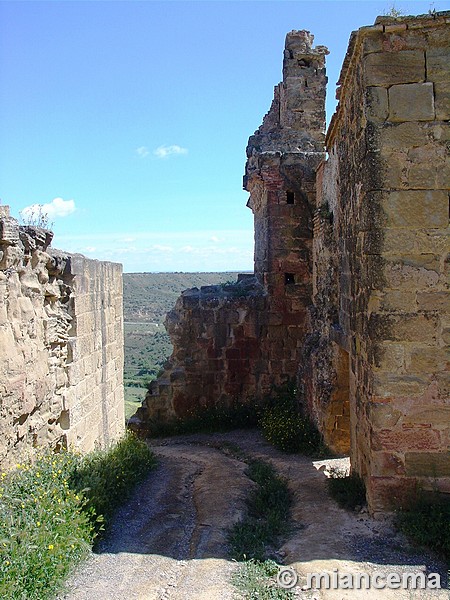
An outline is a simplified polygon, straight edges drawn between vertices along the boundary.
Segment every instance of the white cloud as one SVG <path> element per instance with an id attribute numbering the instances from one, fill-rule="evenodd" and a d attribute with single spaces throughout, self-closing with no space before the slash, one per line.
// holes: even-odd
<path id="1" fill-rule="evenodd" d="M 164 159 L 172 155 L 180 155 L 187 154 L 188 150 L 178 145 L 171 145 L 169 146 L 163 145 L 156 148 L 152 153 L 158 158 Z"/>
<path id="2" fill-rule="evenodd" d="M 92 231 L 88 234 L 68 235 L 59 236 L 56 232 L 54 245 L 67 251 L 85 253 L 93 258 L 123 263 L 125 272 L 160 271 L 184 271 L 188 272 L 203 271 L 251 271 L 253 267 L 253 230 L 251 228 L 232 230 L 197 230 L 170 232 L 158 231 L 126 231 L 119 234 Z M 124 240 L 133 240 L 132 244 Z"/>
<path id="3" fill-rule="evenodd" d="M 148 249 L 151 251 L 168 252 L 173 252 L 173 250 L 174 250 L 172 246 L 156 244 L 155 244 Z"/>
<path id="4" fill-rule="evenodd" d="M 136 149 L 136 153 L 142 158 L 144 158 L 149 155 L 149 151 L 147 147 L 145 146 L 141 146 Z"/>
<path id="5" fill-rule="evenodd" d="M 57 217 L 65 217 L 73 213 L 76 209 L 74 200 L 65 200 L 59 197 L 52 199 L 52 201 L 41 205 L 35 204 L 26 207 L 20 212 L 24 219 L 30 219 L 34 216 L 41 214 L 46 214 L 50 220 Z"/>

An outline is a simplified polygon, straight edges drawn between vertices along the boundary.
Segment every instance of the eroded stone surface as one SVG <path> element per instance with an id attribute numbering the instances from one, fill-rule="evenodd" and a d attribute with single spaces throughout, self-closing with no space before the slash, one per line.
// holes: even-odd
<path id="1" fill-rule="evenodd" d="M 317 332 L 311 335 L 306 376 L 309 404 L 328 440 L 333 440 L 336 430 L 328 431 L 330 402 L 339 389 L 340 351 L 349 355 L 350 436 L 352 465 L 366 480 L 370 507 L 375 512 L 405 501 L 419 480 L 421 486 L 448 491 L 450 417 L 447 412 L 449 394 L 445 383 L 449 352 L 445 326 L 449 321 L 448 282 L 448 193 L 450 182 L 447 142 L 450 132 L 447 117 L 434 110 L 438 97 L 435 86 L 446 79 L 449 39 L 448 12 L 432 17 L 406 17 L 396 22 L 359 30 L 353 35 L 340 80 L 340 104 L 327 135 L 328 160 L 318 172 L 317 214 L 314 236 L 314 305 L 311 311 L 311 325 Z M 330 339 L 342 350 L 329 352 Z"/>
<path id="2" fill-rule="evenodd" d="M 53 233 L 37 227 L 20 226 L 3 206 L 0 222 L 0 461 L 4 469 L 22 461 L 37 448 L 69 446 L 86 451 L 115 439 L 123 432 L 124 420 L 122 376 L 123 362 L 121 266 L 89 260 L 80 255 L 71 255 L 49 248 Z"/>

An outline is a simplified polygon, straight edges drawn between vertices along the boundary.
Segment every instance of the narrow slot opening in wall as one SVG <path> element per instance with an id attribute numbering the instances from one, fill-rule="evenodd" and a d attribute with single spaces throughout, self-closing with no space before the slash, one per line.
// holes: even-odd
<path id="1" fill-rule="evenodd" d="M 295 277 L 293 273 L 285 273 L 285 285 L 295 284 Z"/>
<path id="2" fill-rule="evenodd" d="M 286 203 L 291 205 L 295 203 L 295 193 L 291 191 L 287 191 L 286 194 Z"/>

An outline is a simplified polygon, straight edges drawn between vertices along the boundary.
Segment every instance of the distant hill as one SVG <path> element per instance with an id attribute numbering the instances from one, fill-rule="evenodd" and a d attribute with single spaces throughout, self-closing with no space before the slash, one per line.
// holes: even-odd
<path id="1" fill-rule="evenodd" d="M 173 349 L 163 324 L 166 313 L 172 309 L 181 292 L 189 288 L 222 283 L 237 280 L 237 272 L 225 272 L 221 273 L 123 273 L 124 295 L 124 336 L 125 358 L 124 373 L 126 416 L 133 414 L 145 396 L 147 385 L 157 374 Z"/>
<path id="2" fill-rule="evenodd" d="M 221 273 L 124 273 L 123 277 L 124 289 L 124 317 L 126 321 L 163 323 L 166 314 L 174 305 L 181 292 L 189 288 L 220 283 L 237 280 L 237 272 L 225 272 Z"/>

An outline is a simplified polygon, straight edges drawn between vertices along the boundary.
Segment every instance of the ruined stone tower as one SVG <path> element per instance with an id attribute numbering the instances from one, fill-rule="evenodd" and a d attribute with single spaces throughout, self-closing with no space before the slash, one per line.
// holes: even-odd
<path id="1" fill-rule="evenodd" d="M 142 407 L 131 421 L 133 427 L 143 427 L 150 420 L 166 420 L 176 416 L 182 416 L 201 406 L 229 405 L 235 401 L 253 401 L 264 396 L 274 387 L 296 378 L 306 327 L 306 307 L 311 303 L 312 285 L 312 221 L 315 192 L 315 170 L 324 157 L 326 76 L 325 69 L 326 47 L 312 48 L 313 37 L 308 31 L 292 31 L 286 37 L 283 66 L 283 81 L 276 87 L 273 103 L 261 126 L 249 140 L 244 186 L 250 193 L 248 205 L 253 210 L 255 221 L 255 276 L 240 276 L 236 285 L 209 286 L 184 292 L 167 318 L 166 325 L 175 348 L 164 373 L 151 387 Z"/>
<path id="2" fill-rule="evenodd" d="M 269 376 L 268 386 L 296 377 L 300 356 L 299 352 L 305 334 L 306 308 L 311 302 L 312 290 L 312 255 L 313 209 L 315 202 L 315 171 L 324 157 L 325 131 L 325 97 L 326 91 L 325 56 L 328 52 L 324 46 L 312 48 L 313 37 L 308 31 L 291 31 L 286 37 L 283 65 L 283 81 L 276 87 L 273 103 L 260 128 L 249 140 L 247 151 L 248 157 L 244 179 L 244 188 L 251 193 L 248 205 L 254 213 L 255 245 L 255 274 L 267 292 L 266 329 L 260 341 Z M 261 386 L 259 392 L 267 391 L 267 386 Z"/>

